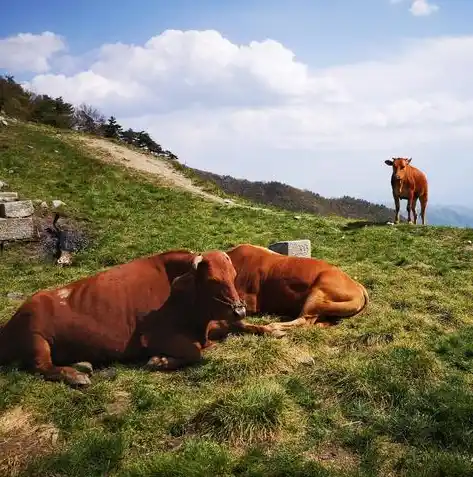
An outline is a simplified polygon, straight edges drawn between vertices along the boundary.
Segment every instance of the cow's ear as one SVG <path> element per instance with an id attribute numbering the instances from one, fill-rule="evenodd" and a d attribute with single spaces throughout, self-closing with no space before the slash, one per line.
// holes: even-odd
<path id="1" fill-rule="evenodd" d="M 385 160 L 385 164 L 389 165 L 387 166 L 391 166 L 393 165 L 393 161 L 391 160 Z"/>
<path id="2" fill-rule="evenodd" d="M 408 158 L 410 159 L 407 159 L 407 163 L 410 164 L 412 160 L 412 158 Z"/>

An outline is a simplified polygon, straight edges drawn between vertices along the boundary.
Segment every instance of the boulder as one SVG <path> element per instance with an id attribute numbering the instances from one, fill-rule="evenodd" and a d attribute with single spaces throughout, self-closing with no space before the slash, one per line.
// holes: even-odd
<path id="1" fill-rule="evenodd" d="M 63 201 L 59 200 L 52 200 L 52 207 L 55 208 L 59 208 L 66 205 Z"/>
<path id="2" fill-rule="evenodd" d="M 18 193 L 14 192 L 0 192 L 0 203 L 7 202 L 9 202 L 18 200 Z"/>
<path id="3" fill-rule="evenodd" d="M 0 203 L 0 218 L 20 218 L 29 217 L 34 214 L 34 209 L 33 204 L 31 200 L 25 200 L 23 201 L 15 201 L 3 203 Z"/>
<path id="4" fill-rule="evenodd" d="M 26 218 L 0 218 L 0 241 L 31 239 L 35 237 L 35 230 L 34 223 L 32 217 Z"/>
<path id="5" fill-rule="evenodd" d="M 306 257 L 311 257 L 311 242 L 307 238 L 302 240 L 284 241 L 274 243 L 269 245 L 268 248 L 273 251 L 283 255 L 291 256 Z"/>

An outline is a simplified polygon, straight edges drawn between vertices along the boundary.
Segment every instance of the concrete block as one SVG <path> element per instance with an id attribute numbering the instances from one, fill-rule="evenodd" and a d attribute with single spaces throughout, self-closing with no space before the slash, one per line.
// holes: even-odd
<path id="1" fill-rule="evenodd" d="M 0 218 L 0 241 L 20 240 L 27 239 L 31 239 L 35 237 L 35 228 L 34 223 L 32 217 L 27 218 Z"/>
<path id="2" fill-rule="evenodd" d="M 2 203 L 0 203 L 0 218 L 19 218 L 30 217 L 34 212 L 33 202 L 30 200 L 26 200 L 24 201 L 17 201 Z"/>
<path id="3" fill-rule="evenodd" d="M 303 240 L 284 241 L 274 243 L 269 245 L 268 248 L 273 251 L 279 253 L 283 255 L 291 256 L 306 257 L 311 257 L 311 244 L 310 240 L 306 239 L 301 239 Z"/>
<path id="4" fill-rule="evenodd" d="M 14 192 L 0 192 L 0 202 L 9 202 L 18 200 L 18 193 Z"/>

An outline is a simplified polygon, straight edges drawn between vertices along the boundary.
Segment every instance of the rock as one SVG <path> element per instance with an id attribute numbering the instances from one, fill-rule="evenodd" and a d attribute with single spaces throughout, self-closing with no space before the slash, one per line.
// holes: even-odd
<path id="1" fill-rule="evenodd" d="M 274 252 L 279 253 L 283 255 L 303 257 L 311 257 L 311 244 L 310 240 L 304 239 L 303 240 L 283 241 L 274 243 L 269 245 L 268 248 Z"/>
<path id="2" fill-rule="evenodd" d="M 27 200 L 23 201 L 17 201 L 2 203 L 0 203 L 0 218 L 18 218 L 29 217 L 34 214 L 34 209 L 33 204 L 31 200 Z"/>
<path id="3" fill-rule="evenodd" d="M 387 224 L 385 225 L 388 225 L 393 226 L 394 224 L 394 223 L 389 221 L 385 223 Z"/>
<path id="4" fill-rule="evenodd" d="M 298 216 L 294 216 L 294 219 L 299 220 L 303 219 L 301 218 L 303 217 L 296 215 Z"/>
<path id="5" fill-rule="evenodd" d="M 73 367 L 80 372 L 88 374 L 90 377 L 93 373 L 93 367 L 91 363 L 87 362 L 79 362 L 72 365 L 72 367 Z"/>
<path id="6" fill-rule="evenodd" d="M 8 172 L 10 173 L 8 174 L 13 174 L 15 171 L 12 169 L 11 168 Z"/>
<path id="7" fill-rule="evenodd" d="M 118 373 L 116 368 L 106 368 L 97 372 L 96 375 L 106 380 L 113 380 L 117 378 Z"/>
<path id="8" fill-rule="evenodd" d="M 52 203 L 53 208 L 58 208 L 62 206 L 64 206 L 66 205 L 63 201 L 59 200 L 53 200 Z"/>
<path id="9" fill-rule="evenodd" d="M 14 192 L 0 192 L 0 203 L 5 202 L 9 202 L 18 200 L 18 193 Z"/>
<path id="10" fill-rule="evenodd" d="M 31 239 L 35 236 L 35 229 L 33 219 L 30 217 L 26 218 L 0 218 L 0 241 L 16 240 Z"/>
<path id="11" fill-rule="evenodd" d="M 40 203 L 40 207 L 46 209 L 48 208 L 48 204 L 44 201 L 43 201 Z"/>
<path id="12" fill-rule="evenodd" d="M 2 119 L 4 118 L 0 119 L 0 123 L 4 126 L 8 126 L 8 122 L 4 119 Z"/>
<path id="13" fill-rule="evenodd" d="M 33 202 L 34 205 L 40 205 L 43 201 L 40 199 L 34 199 Z"/>
<path id="14" fill-rule="evenodd" d="M 55 153 L 59 153 L 59 151 L 58 150 L 54 150 Z"/>
<path id="15" fill-rule="evenodd" d="M 6 188 L 8 187 L 8 183 L 0 180 L 0 191 L 2 188 Z"/>
<path id="16" fill-rule="evenodd" d="M 471 245 L 473 242 L 471 240 L 467 240 L 467 244 Z"/>
<path id="17" fill-rule="evenodd" d="M 309 355 L 303 355 L 305 356 L 301 356 L 298 360 L 299 363 L 307 366 L 311 366 L 315 365 L 315 361 L 313 357 Z"/>
<path id="18" fill-rule="evenodd" d="M 24 299 L 25 297 L 25 295 L 23 293 L 19 292 L 10 292 L 7 294 L 7 298 L 11 300 L 20 301 Z"/>

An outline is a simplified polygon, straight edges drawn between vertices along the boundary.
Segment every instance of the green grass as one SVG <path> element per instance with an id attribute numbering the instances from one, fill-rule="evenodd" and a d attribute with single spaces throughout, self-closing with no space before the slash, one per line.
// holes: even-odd
<path id="1" fill-rule="evenodd" d="M 52 476 L 302 476 L 473 476 L 472 452 L 473 446 L 473 298 L 471 230 L 416 226 L 374 227 L 345 230 L 346 220 L 305 215 L 296 221 L 292 212 L 268 212 L 223 206 L 161 186 L 155 179 L 114 166 L 99 163 L 76 145 L 73 134 L 57 133 L 47 128 L 17 124 L 0 130 L 0 176 L 24 197 L 43 200 L 62 199 L 72 215 L 88 227 L 94 238 L 91 247 L 76 256 L 76 266 L 63 270 L 43 262 L 26 245 L 9 246 L 0 261 L 0 321 L 8 320 L 20 303 L 7 298 L 8 291 L 30 294 L 39 289 L 54 287 L 133 258 L 178 247 L 196 250 L 225 249 L 242 242 L 264 245 L 276 240 L 310 238 L 313 255 L 338 265 L 366 285 L 372 302 L 366 312 L 331 329 L 296 329 L 283 339 L 249 336 L 232 337 L 207 352 L 201 365 L 170 374 L 149 373 L 132 366 L 119 366 L 116 379 L 110 380 L 95 374 L 92 387 L 82 392 L 6 367 L 0 375 L 0 425 L 3 413 L 19 406 L 39 423 L 57 427 L 60 437 L 52 452 L 25 457 L 22 474 Z M 313 356 L 313 365 L 301 358 Z"/>

